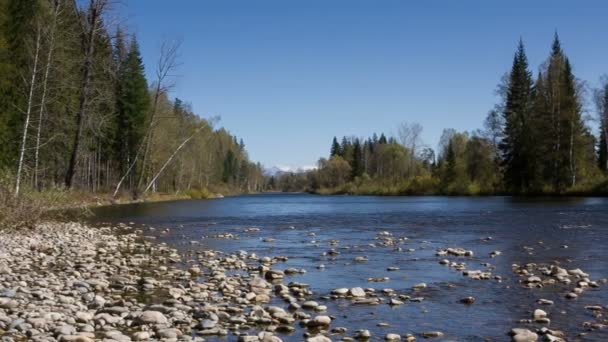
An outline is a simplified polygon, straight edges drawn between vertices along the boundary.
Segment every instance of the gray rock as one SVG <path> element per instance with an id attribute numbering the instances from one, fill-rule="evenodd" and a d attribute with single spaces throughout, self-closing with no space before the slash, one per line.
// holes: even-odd
<path id="1" fill-rule="evenodd" d="M 366 295 L 365 291 L 360 287 L 354 287 L 356 288 L 352 288 L 349 290 L 349 294 L 354 297 L 365 297 Z"/>
<path id="2" fill-rule="evenodd" d="M 167 318 L 160 312 L 158 311 L 144 311 L 142 314 L 137 317 L 136 322 L 140 324 L 167 324 L 168 322 Z"/>

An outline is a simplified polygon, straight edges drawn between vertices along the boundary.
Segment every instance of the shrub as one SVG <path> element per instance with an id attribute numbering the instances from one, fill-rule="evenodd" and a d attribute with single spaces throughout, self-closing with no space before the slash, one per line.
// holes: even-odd
<path id="1" fill-rule="evenodd" d="M 190 189 L 185 192 L 186 195 L 192 199 L 203 199 L 214 198 L 215 196 L 214 194 L 206 189 Z"/>

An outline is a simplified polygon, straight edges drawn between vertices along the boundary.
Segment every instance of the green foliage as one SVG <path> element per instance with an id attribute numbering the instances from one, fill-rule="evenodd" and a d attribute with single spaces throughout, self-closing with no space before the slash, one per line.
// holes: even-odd
<path id="1" fill-rule="evenodd" d="M 195 197 L 209 196 L 206 191 L 228 193 L 260 191 L 265 185 L 261 165 L 250 162 L 244 143 L 225 130 L 213 128 L 215 120 L 202 119 L 193 112 L 188 104 L 180 100 L 171 101 L 167 92 L 169 84 L 156 83 L 149 89 L 137 40 L 128 33 L 105 22 L 106 14 L 102 0 L 87 2 L 23 0 L 0 0 L 0 168 L 10 170 L 17 169 L 16 156 L 23 132 L 23 111 L 34 59 L 33 43 L 40 36 L 37 81 L 31 97 L 32 110 L 24 160 L 23 188 L 41 190 L 37 198 L 62 186 L 67 178 L 74 187 L 74 192 L 113 192 L 120 181 L 121 187 L 117 193 L 137 194 L 150 185 L 150 192 L 181 193 L 186 189 L 204 189 L 191 194 Z M 164 54 L 159 63 L 168 62 Z"/>
<path id="2" fill-rule="evenodd" d="M 503 101 L 490 111 L 484 123 L 484 130 L 469 133 L 446 129 L 442 134 L 437 155 L 429 148 L 419 151 L 414 151 L 410 126 L 401 126 L 400 138 L 404 146 L 397 144 L 396 139 L 381 134 L 379 138 L 375 134 L 360 145 L 358 139 L 343 138 L 340 146 L 334 137 L 332 145 L 332 157 L 329 162 L 323 159 L 319 162 L 319 169 L 310 173 L 315 181 L 306 187 L 320 193 L 377 194 L 383 195 L 414 194 L 477 195 L 504 193 L 529 194 L 562 194 L 603 193 L 607 188 L 602 172 L 608 170 L 608 148 L 606 143 L 608 115 L 608 80 L 597 96 L 600 126 L 599 146 L 586 124 L 583 115 L 582 85 L 577 80 L 556 34 L 550 55 L 535 81 L 529 69 L 523 42 L 519 42 L 510 73 L 498 88 Z M 335 172 L 336 166 L 330 162 L 340 155 L 341 170 L 350 167 L 351 175 L 349 179 L 342 173 Z"/>
<path id="3" fill-rule="evenodd" d="M 340 145 L 338 142 L 336 137 L 333 138 L 331 149 L 330 152 L 330 157 L 338 156 L 342 155 L 342 150 Z"/>
<path id="4" fill-rule="evenodd" d="M 529 138 L 531 133 L 528 124 L 531 120 L 531 111 L 533 106 L 532 89 L 532 77 L 528 67 L 528 63 L 523 44 L 521 40 L 515 55 L 509 81 L 503 114 L 504 122 L 503 138 L 499 146 L 502 153 L 502 165 L 504 169 L 505 184 L 510 191 L 517 193 L 525 192 L 529 190 L 531 182 L 529 169 L 533 162 L 534 143 Z"/>
<path id="5" fill-rule="evenodd" d="M 185 194 L 191 199 L 205 199 L 214 198 L 215 194 L 206 189 L 202 188 L 204 189 L 190 189 L 185 191 Z"/>
<path id="6" fill-rule="evenodd" d="M 116 140 L 120 154 L 120 159 L 126 166 L 134 159 L 141 144 L 146 125 L 150 99 L 147 82 L 145 78 L 143 62 L 141 58 L 137 41 L 133 39 L 126 56 L 119 67 L 119 76 L 117 84 L 117 131 Z M 119 44 L 118 49 L 123 49 Z"/>
<path id="7" fill-rule="evenodd" d="M 34 19 L 37 7 L 37 0 L 3 0 L 0 4 L 0 25 L 0 73 L 0 121 L 0 167 L 13 167 L 17 156 L 23 120 L 21 112 L 25 107 L 25 98 L 27 83 L 27 76 L 30 71 L 31 56 L 28 47 L 31 43 L 34 30 Z"/>

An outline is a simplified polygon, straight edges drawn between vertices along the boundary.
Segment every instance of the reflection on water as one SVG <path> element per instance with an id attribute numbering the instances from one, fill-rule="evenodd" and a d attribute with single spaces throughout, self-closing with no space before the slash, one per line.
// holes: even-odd
<path id="1" fill-rule="evenodd" d="M 608 200 L 600 198 L 422 197 L 379 197 L 317 196 L 301 194 L 273 194 L 244 196 L 220 199 L 137 204 L 96 209 L 95 221 L 130 222 L 158 227 L 172 227 L 172 232 L 159 238 L 181 250 L 196 248 L 220 250 L 230 252 L 245 250 L 263 256 L 287 255 L 290 261 L 276 267 L 306 268 L 307 274 L 290 276 L 285 280 L 309 283 L 318 296 L 327 295 L 333 288 L 359 286 L 408 292 L 413 284 L 424 282 L 430 286 L 423 292 L 426 299 L 421 303 L 410 303 L 393 308 L 387 305 L 371 306 L 353 306 L 337 301 L 327 302 L 333 315 L 337 316 L 336 326 L 346 326 L 350 331 L 362 328 L 370 329 L 375 336 L 383 336 L 388 332 L 406 333 L 433 330 L 444 331 L 447 339 L 471 341 L 488 339 L 503 341 L 510 328 L 523 325 L 518 320 L 529 318 L 538 298 L 554 300 L 556 305 L 542 308 L 549 312 L 552 328 L 567 331 L 570 338 L 576 340 L 578 334 L 586 331 L 582 324 L 595 318 L 584 305 L 607 305 L 608 293 L 605 287 L 588 290 L 574 302 L 564 299 L 565 290 L 558 287 L 531 290 L 522 288 L 511 269 L 511 264 L 540 263 L 559 263 L 567 269 L 581 268 L 595 279 L 608 277 Z M 493 272 L 503 278 L 502 282 L 472 280 L 462 277 L 461 273 L 439 265 L 435 250 L 443 247 L 461 247 L 475 251 L 475 257 L 465 260 L 469 269 L 481 269 L 480 263 L 490 262 L 496 268 Z M 389 231 L 395 236 L 409 238 L 400 250 L 377 245 L 376 234 L 382 231 Z M 608 341 L 608 329 L 590 332 L 583 340 Z M 238 236 L 238 240 L 214 239 L 209 236 L 229 232 Z M 465 306 L 458 301 L 465 296 L 477 297 L 475 305 Z M 366 280 L 375 277 L 391 277 L 387 283 L 371 283 Z M 332 258 L 321 254 L 333 247 L 341 253 Z M 365 256 L 370 260 L 363 263 L 352 263 L 354 256 Z M 490 258 L 489 253 L 495 250 L 503 252 L 499 257 Z M 389 323 L 392 328 L 380 328 L 375 325 L 381 322 Z M 244 232 L 247 227 L 259 227 L 260 232 Z M 396 265 L 400 271 L 388 272 L 385 268 Z M 339 240 L 339 246 L 330 246 L 330 240 Z M 200 241 L 200 245 L 190 245 L 191 240 Z M 534 329 L 542 326 L 531 324 L 526 327 Z M 316 269 L 319 264 L 327 266 L 324 270 Z M 275 242 L 262 242 L 271 237 Z"/>

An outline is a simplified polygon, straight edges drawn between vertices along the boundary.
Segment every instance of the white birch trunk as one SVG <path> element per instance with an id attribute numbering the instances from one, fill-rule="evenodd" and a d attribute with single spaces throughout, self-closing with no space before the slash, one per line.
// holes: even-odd
<path id="1" fill-rule="evenodd" d="M 30 83 L 27 107 L 25 114 L 26 115 L 24 125 L 19 157 L 18 168 L 17 172 L 14 196 L 16 197 L 19 195 L 20 189 L 21 177 L 23 170 L 24 159 L 26 147 L 28 131 L 33 104 L 34 91 L 36 84 L 36 80 L 38 69 L 38 61 L 40 49 L 40 44 L 41 36 L 40 27 L 38 27 L 36 40 L 36 44 L 34 58 L 34 63 Z"/>

